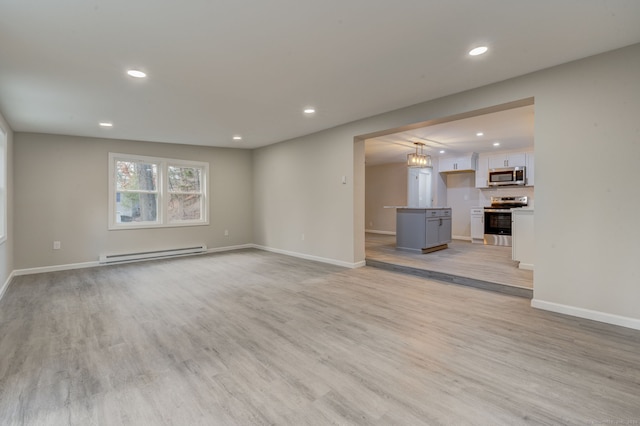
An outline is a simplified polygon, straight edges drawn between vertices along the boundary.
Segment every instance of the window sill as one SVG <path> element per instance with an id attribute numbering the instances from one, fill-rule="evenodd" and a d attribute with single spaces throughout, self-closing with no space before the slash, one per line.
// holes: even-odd
<path id="1" fill-rule="evenodd" d="M 110 231 L 137 230 L 142 229 L 152 229 L 175 228 L 190 227 L 205 226 L 210 225 L 208 221 L 204 222 L 193 222 L 181 223 L 159 224 L 148 224 L 116 225 L 110 224 L 107 229 Z"/>

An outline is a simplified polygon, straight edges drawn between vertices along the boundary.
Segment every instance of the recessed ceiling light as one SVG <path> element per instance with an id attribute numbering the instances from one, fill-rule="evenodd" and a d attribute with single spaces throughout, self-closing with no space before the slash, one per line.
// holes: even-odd
<path id="1" fill-rule="evenodd" d="M 238 141 L 242 140 L 242 138 L 243 137 L 239 136 L 235 135 L 237 136 L 233 136 L 233 140 Z"/>
<path id="2" fill-rule="evenodd" d="M 446 152 L 444 150 L 440 150 L 439 152 L 440 154 L 444 154 Z"/>
<path id="3" fill-rule="evenodd" d="M 477 131 L 476 136 L 480 137 L 484 135 L 484 133 L 482 132 L 478 132 Z"/>
<path id="4" fill-rule="evenodd" d="M 500 146 L 500 142 L 495 142 L 494 141 L 493 146 L 498 147 L 496 146 Z"/>
<path id="5" fill-rule="evenodd" d="M 312 114 L 316 112 L 315 108 L 311 107 L 307 107 L 309 108 L 305 108 L 304 111 L 305 114 Z"/>
<path id="6" fill-rule="evenodd" d="M 109 122 L 101 122 L 98 124 L 102 127 L 113 127 L 113 123 Z"/>
<path id="7" fill-rule="evenodd" d="M 132 77 L 137 78 L 144 78 L 148 75 L 144 72 L 139 70 L 133 69 L 129 69 L 131 70 L 127 70 L 127 74 Z"/>
<path id="8" fill-rule="evenodd" d="M 481 55 L 487 52 L 488 51 L 488 47 L 486 46 L 479 46 L 469 51 L 468 55 L 474 56 Z"/>

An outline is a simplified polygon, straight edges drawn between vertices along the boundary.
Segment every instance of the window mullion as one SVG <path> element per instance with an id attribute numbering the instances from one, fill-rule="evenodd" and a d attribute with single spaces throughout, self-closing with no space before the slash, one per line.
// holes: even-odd
<path id="1" fill-rule="evenodd" d="M 159 188 L 158 189 L 159 194 L 158 196 L 158 200 L 160 219 L 160 223 L 166 226 L 167 210 L 165 198 L 166 188 L 168 188 L 167 182 L 168 176 L 167 168 L 168 168 L 166 161 L 160 161 L 158 169 L 160 174 L 158 181 Z"/>

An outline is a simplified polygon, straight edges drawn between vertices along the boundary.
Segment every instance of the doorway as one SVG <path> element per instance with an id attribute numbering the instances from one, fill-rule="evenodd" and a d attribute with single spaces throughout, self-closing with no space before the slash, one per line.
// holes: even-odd
<path id="1" fill-rule="evenodd" d="M 359 242 L 357 237 L 355 244 L 363 243 L 366 261 L 384 258 L 397 266 L 421 266 L 435 272 L 531 289 L 533 285 L 533 271 L 518 269 L 517 263 L 511 260 L 511 249 L 503 247 L 497 248 L 470 244 L 470 212 L 467 204 L 457 209 L 459 214 L 466 217 L 469 241 L 454 239 L 449 249 L 436 254 L 412 255 L 395 250 L 395 229 L 376 229 L 367 222 Z M 394 161 L 399 164 L 403 162 L 406 169 L 406 156 L 413 148 L 415 142 L 416 130 L 430 128 L 441 132 L 445 129 L 451 129 L 469 121 L 481 122 L 483 118 L 495 118 L 497 113 L 503 113 L 507 116 L 517 113 L 516 109 L 526 107 L 531 113 L 531 127 L 529 145 L 533 148 L 533 97 L 518 101 L 444 118 L 360 136 L 356 138 L 356 143 L 362 142 L 366 163 L 362 174 L 371 166 L 370 158 L 366 153 L 369 143 L 377 144 L 375 151 L 380 152 L 380 143 L 387 142 L 395 153 Z M 447 175 L 438 173 L 437 160 L 432 169 L 408 169 L 405 187 L 398 190 L 406 192 L 406 205 L 414 205 L 422 207 L 452 207 L 447 204 Z M 451 202 L 456 204 L 456 199 L 467 199 L 466 193 L 460 196 L 460 182 L 472 182 L 468 192 L 479 194 L 477 203 L 480 207 L 496 190 L 476 190 L 474 172 L 470 173 L 469 178 L 458 175 L 452 178 L 454 183 L 449 190 Z M 472 149 L 476 152 L 481 149 L 464 147 L 445 137 L 428 137 L 420 140 L 427 142 L 431 154 L 437 159 L 441 151 L 445 151 L 447 155 L 455 155 Z M 434 190 L 429 196 L 420 190 L 421 184 Z M 525 145 L 504 146 L 506 150 L 520 149 Z M 472 143 L 477 140 L 469 137 L 467 142 Z M 367 186 L 366 177 L 363 177 L 363 186 Z M 512 128 L 514 123 L 509 123 L 507 127 Z M 372 189 L 367 187 L 366 192 L 370 193 Z M 527 144 L 526 140 L 519 143 Z M 419 170 L 426 170 L 422 174 Z"/>
<path id="2" fill-rule="evenodd" d="M 407 168 L 407 176 L 408 180 L 407 185 L 407 205 L 423 208 L 432 207 L 433 205 L 432 192 L 432 175 L 433 171 L 431 167 L 426 168 Z"/>

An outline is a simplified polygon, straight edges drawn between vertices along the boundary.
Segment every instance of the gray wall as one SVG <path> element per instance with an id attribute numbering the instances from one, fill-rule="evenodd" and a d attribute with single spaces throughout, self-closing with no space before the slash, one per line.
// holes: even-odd
<path id="1" fill-rule="evenodd" d="M 636 219 L 640 207 L 635 170 L 640 162 L 640 131 L 637 118 L 640 114 L 640 44 L 476 89 L 362 120 L 319 133 L 259 149 L 254 156 L 256 241 L 262 245 L 359 264 L 364 258 L 364 175 L 362 141 L 375 132 L 462 113 L 531 97 L 535 97 L 536 201 L 535 225 L 536 231 L 534 297 L 540 301 L 573 308 L 575 312 L 587 311 L 640 320 L 640 280 L 635 261 L 640 256 L 640 228 Z M 299 234 L 309 228 L 315 237 L 301 244 Z M 348 175 L 347 188 L 336 183 L 342 174 Z M 279 195 L 271 199 L 262 194 L 273 192 Z"/>
<path id="2" fill-rule="evenodd" d="M 354 150 L 352 133 L 333 129 L 297 140 L 284 142 L 254 151 L 254 240 L 256 244 L 280 251 L 294 253 L 338 263 L 352 260 L 354 251 L 353 240 L 353 157 Z M 346 177 L 346 184 L 342 184 L 342 175 Z"/>
<path id="3" fill-rule="evenodd" d="M 391 163 L 365 167 L 365 229 L 370 230 L 395 233 L 396 229 L 396 209 L 385 209 L 384 206 L 403 206 L 407 205 L 407 197 L 408 175 L 406 163 Z"/>
<path id="4" fill-rule="evenodd" d="M 212 248 L 253 243 L 252 216 L 252 181 L 251 152 L 247 150 L 200 147 L 194 146 L 23 133 L 15 133 L 14 168 L 16 186 L 15 201 L 15 268 L 20 269 L 98 261 L 99 254 L 185 246 L 203 243 Z M 207 226 L 108 231 L 108 152 L 125 153 L 210 162 L 210 224 Z M 62 250 L 52 250 L 53 240 L 61 241 Z M 229 237 L 224 236 L 224 229 L 229 229 Z"/>
<path id="5" fill-rule="evenodd" d="M 13 140 L 14 136 L 12 131 L 2 115 L 0 113 L 0 125 L 7 134 L 7 231 L 7 238 L 0 246 L 0 295 L 6 283 L 8 285 L 8 279 L 14 268 L 13 249 L 14 236 L 13 227 L 13 166 L 12 162 L 13 152 Z"/>

